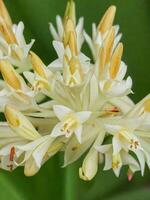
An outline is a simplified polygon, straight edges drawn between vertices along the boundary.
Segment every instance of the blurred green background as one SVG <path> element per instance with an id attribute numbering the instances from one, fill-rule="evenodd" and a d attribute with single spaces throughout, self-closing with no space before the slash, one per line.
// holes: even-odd
<path id="1" fill-rule="evenodd" d="M 127 182 L 126 169 L 122 171 L 120 178 L 117 179 L 114 175 L 112 171 L 102 172 L 101 167 L 96 177 L 93 181 L 87 183 L 78 178 L 78 169 L 81 164 L 81 161 L 66 168 L 61 168 L 62 162 L 62 155 L 57 155 L 45 164 L 36 176 L 28 178 L 23 175 L 23 169 L 21 168 L 12 173 L 0 171 L 0 200 L 73 200 L 150 200 L 150 177 L 149 172 L 147 169 L 144 177 L 142 177 L 137 173 L 131 182 Z M 128 0 L 124 1 L 118 0 L 76 0 L 77 8 L 77 16 L 85 16 L 85 28 L 89 34 L 91 31 L 91 22 L 98 22 L 105 10 L 112 4 L 116 5 L 118 9 L 115 22 L 120 25 L 123 36 L 122 40 L 125 48 L 124 55 L 124 60 L 128 65 L 128 72 L 132 77 L 134 82 L 133 89 L 135 93 L 132 98 L 136 101 L 138 101 L 148 93 L 150 88 L 150 4 L 150 0 Z M 36 38 L 36 42 L 33 49 L 38 54 L 42 57 L 46 64 L 50 63 L 56 56 L 51 44 L 52 40 L 48 27 L 48 22 L 55 22 L 55 18 L 56 14 L 63 15 L 66 4 L 66 0 L 3 0 L 6 4 L 14 22 L 24 21 L 26 29 L 25 34 L 28 41 L 32 38 Z"/>

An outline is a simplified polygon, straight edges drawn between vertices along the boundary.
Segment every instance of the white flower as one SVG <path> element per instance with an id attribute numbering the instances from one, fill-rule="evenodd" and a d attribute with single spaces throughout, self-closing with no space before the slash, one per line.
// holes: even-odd
<path id="1" fill-rule="evenodd" d="M 80 144 L 82 140 L 82 124 L 88 120 L 91 114 L 92 113 L 88 111 L 76 112 L 75 112 L 68 108 L 64 106 L 59 105 L 55 105 L 54 108 L 54 112 L 56 116 L 57 116 L 60 121 L 54 128 L 52 131 L 51 135 L 52 137 L 56 137 L 64 135 L 67 137 L 70 137 L 74 132 L 76 136 Z"/>

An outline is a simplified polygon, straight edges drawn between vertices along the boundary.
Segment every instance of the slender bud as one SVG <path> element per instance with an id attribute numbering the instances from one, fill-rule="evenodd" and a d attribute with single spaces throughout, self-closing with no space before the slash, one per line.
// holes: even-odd
<path id="1" fill-rule="evenodd" d="M 9 45 L 10 44 L 17 43 L 16 37 L 15 36 L 11 28 L 12 27 L 10 27 L 5 23 L 4 19 L 0 16 L 0 32 L 3 36 Z"/>
<path id="2" fill-rule="evenodd" d="M 19 117 L 18 119 L 17 113 L 14 109 L 9 106 L 6 106 L 5 109 L 5 115 L 7 120 L 10 125 L 11 123 L 11 126 L 16 127 L 18 127 L 20 124 Z"/>
<path id="3" fill-rule="evenodd" d="M 4 113 L 8 123 L 13 130 L 20 136 L 26 139 L 30 140 L 34 140 L 40 137 L 39 133 L 36 130 L 28 119 L 20 112 L 10 106 L 6 105 Z"/>
<path id="4" fill-rule="evenodd" d="M 115 50 L 114 55 L 113 53 L 110 69 L 110 76 L 113 80 L 115 78 L 119 70 L 121 62 L 121 60 L 123 52 L 123 44 L 121 43 L 120 42 Z"/>
<path id="5" fill-rule="evenodd" d="M 0 0 L 0 15 L 4 20 L 7 25 L 11 27 L 12 26 L 12 22 L 7 9 L 3 1 L 4 0 Z"/>
<path id="6" fill-rule="evenodd" d="M 0 70 L 4 80 L 5 80 L 8 85 L 9 85 L 13 88 L 17 90 L 21 89 L 21 81 L 19 80 L 19 76 L 16 72 L 13 67 L 9 62 L 5 60 L 1 60 L 0 63 Z"/>
<path id="7" fill-rule="evenodd" d="M 67 46 L 70 38 L 70 33 L 73 32 L 75 33 L 75 27 L 72 20 L 70 19 L 69 18 L 66 22 L 66 24 L 64 26 L 64 36 L 63 41 L 65 48 Z"/>
<path id="8" fill-rule="evenodd" d="M 66 22 L 66 20 L 71 19 L 73 22 L 75 26 L 76 22 L 76 15 L 75 2 L 73 0 L 69 0 L 67 4 L 65 13 L 64 18 L 64 25 Z"/>
<path id="9" fill-rule="evenodd" d="M 69 46 L 72 54 L 72 56 L 77 56 L 78 52 L 77 54 L 77 45 L 76 36 L 74 32 L 70 32 Z"/>
<path id="10" fill-rule="evenodd" d="M 112 27 L 115 16 L 116 11 L 116 7 L 114 6 L 110 6 L 106 12 L 105 13 L 103 17 L 98 26 L 99 31 L 103 34 L 104 33 Z"/>
<path id="11" fill-rule="evenodd" d="M 30 51 L 30 58 L 32 65 L 33 68 L 36 73 L 41 77 L 45 79 L 47 79 L 47 77 L 44 67 L 45 69 L 45 66 L 41 59 L 37 56 L 34 52 Z"/>
<path id="12" fill-rule="evenodd" d="M 94 148 L 92 149 L 91 149 L 85 158 L 83 162 L 82 166 L 79 170 L 79 174 L 80 178 L 86 181 L 90 181 L 96 174 L 98 169 L 98 153 Z"/>
<path id="13" fill-rule="evenodd" d="M 104 43 L 104 47 L 106 54 L 106 60 L 105 64 L 108 64 L 110 61 L 111 56 L 112 52 L 113 45 L 114 43 L 115 31 L 113 27 L 112 27 L 109 32 L 107 37 Z"/>

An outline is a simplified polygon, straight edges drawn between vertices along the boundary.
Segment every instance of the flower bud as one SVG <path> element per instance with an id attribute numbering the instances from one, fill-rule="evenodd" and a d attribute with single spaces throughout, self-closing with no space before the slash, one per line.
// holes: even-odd
<path id="1" fill-rule="evenodd" d="M 44 69 L 45 66 L 41 59 L 37 56 L 34 52 L 30 51 L 30 58 L 32 65 L 32 66 L 34 70 L 38 75 L 44 79 L 47 79 L 47 77 L 46 73 Z"/>
<path id="2" fill-rule="evenodd" d="M 114 52 L 114 55 L 113 53 L 111 64 L 110 69 L 109 73 L 110 71 L 110 76 L 113 80 L 115 78 L 119 70 L 121 62 L 121 60 L 123 52 L 123 44 L 121 43 L 120 42 Z"/>
<path id="3" fill-rule="evenodd" d="M 10 126 L 14 131 L 15 132 L 20 136 L 26 139 L 30 140 L 34 140 L 40 137 L 40 135 L 36 130 L 28 119 L 18 111 L 11 107 L 7 105 L 5 108 L 5 109 L 4 113 L 8 123 Z"/>
<path id="4" fill-rule="evenodd" d="M 7 25 L 11 27 L 12 26 L 12 22 L 6 7 L 3 1 L 4 0 L 0 0 L 0 15 L 4 20 Z"/>
<path id="5" fill-rule="evenodd" d="M 101 33 L 103 34 L 104 33 L 112 27 L 116 11 L 116 7 L 114 6 L 110 6 L 104 15 L 98 26 L 98 28 L 100 32 Z"/>
<path id="6" fill-rule="evenodd" d="M 19 76 L 16 72 L 13 67 L 9 62 L 5 60 L 1 60 L 0 63 L 0 70 L 4 80 L 6 81 L 6 83 L 16 90 L 22 89 L 21 88 L 21 79 L 20 81 Z"/>
<path id="7" fill-rule="evenodd" d="M 4 19 L 0 16 L 0 32 L 3 36 L 4 37 L 8 44 L 12 44 L 17 43 L 16 38 L 11 28 L 12 27 L 10 27 L 5 23 Z"/>
<path id="8" fill-rule="evenodd" d="M 73 22 L 75 26 L 76 22 L 76 15 L 75 6 L 75 2 L 73 0 L 69 0 L 71 1 L 68 1 L 66 8 L 65 14 L 64 17 L 64 25 L 66 22 L 66 20 L 71 19 Z"/>
<path id="9" fill-rule="evenodd" d="M 98 152 L 93 148 L 92 148 L 87 155 L 84 160 L 82 166 L 79 170 L 79 174 L 80 178 L 86 181 L 90 181 L 96 174 L 98 169 Z"/>

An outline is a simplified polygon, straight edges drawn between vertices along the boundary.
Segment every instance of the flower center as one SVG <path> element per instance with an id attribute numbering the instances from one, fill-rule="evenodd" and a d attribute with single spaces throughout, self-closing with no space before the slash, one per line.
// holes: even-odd
<path id="1" fill-rule="evenodd" d="M 78 122 L 79 123 L 76 117 L 72 115 L 70 116 L 71 115 L 67 116 L 65 120 L 64 121 L 63 125 L 61 129 L 62 132 L 65 132 L 65 135 L 69 137 L 74 131 L 78 126 Z"/>

